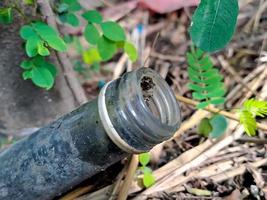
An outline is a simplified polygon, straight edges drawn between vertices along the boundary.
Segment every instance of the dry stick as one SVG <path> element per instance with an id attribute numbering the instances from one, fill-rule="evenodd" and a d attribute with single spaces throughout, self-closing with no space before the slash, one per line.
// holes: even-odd
<path id="1" fill-rule="evenodd" d="M 244 78 L 242 79 L 245 84 L 248 84 L 248 82 L 255 78 L 258 75 L 267 67 L 265 65 L 261 65 L 257 67 Z M 229 100 L 230 100 L 234 97 L 235 97 L 238 92 L 241 91 L 242 91 L 242 86 L 239 82 L 238 85 L 237 85 L 232 89 L 231 90 L 227 95 L 226 99 Z"/>
<path id="2" fill-rule="evenodd" d="M 83 89 L 76 77 L 71 63 L 69 59 L 65 53 L 56 51 L 56 56 L 61 66 L 63 72 L 66 77 L 66 81 L 68 84 L 76 100 L 79 104 L 85 103 L 87 100 L 87 98 Z M 53 12 L 48 0 L 37 0 L 37 2 L 40 7 L 40 8 L 42 15 L 46 17 L 46 20 L 48 24 L 49 25 L 59 32 L 57 25 L 56 19 Z"/>
<path id="3" fill-rule="evenodd" d="M 94 186 L 92 185 L 88 185 L 90 186 L 86 186 L 84 187 L 78 188 L 75 190 L 67 194 L 58 200 L 72 200 L 78 197 L 83 194 L 89 192 Z"/>
<path id="4" fill-rule="evenodd" d="M 261 86 L 262 82 L 266 79 L 267 73 L 267 64 L 265 69 L 255 81 L 252 85 L 250 85 L 251 90 L 255 90 Z M 252 95 L 251 92 L 248 92 L 242 100 L 241 98 L 240 104 L 242 103 Z M 260 97 L 260 98 L 264 99 L 262 94 Z"/>
<path id="5" fill-rule="evenodd" d="M 254 20 L 253 31 L 255 32 L 257 29 L 258 28 L 261 17 L 266 9 L 267 7 L 267 2 L 263 2 L 259 7 L 259 8 L 255 15 Z"/>
<path id="6" fill-rule="evenodd" d="M 233 113 L 232 113 L 225 111 L 219 109 L 211 106 L 209 106 L 203 109 L 212 113 L 219 114 L 220 114 L 226 117 L 235 121 L 239 122 L 239 120 L 238 116 L 237 116 Z M 178 100 L 182 102 L 193 106 L 197 106 L 198 104 L 198 102 L 182 96 L 176 95 L 177 100 Z M 267 125 L 261 124 L 262 123 L 257 123 L 257 128 L 261 129 L 262 130 L 267 131 Z"/>
<path id="7" fill-rule="evenodd" d="M 236 81 L 237 82 L 239 83 L 245 88 L 252 93 L 257 96 L 259 96 L 258 92 L 254 91 L 256 90 L 251 90 L 250 86 L 249 88 L 248 86 L 244 81 L 242 77 L 238 74 L 232 66 L 230 66 L 230 64 L 224 59 L 222 55 L 221 55 L 217 57 L 219 58 L 218 59 L 222 67 L 231 74 Z"/>
<path id="8" fill-rule="evenodd" d="M 138 155 L 133 155 L 131 159 L 131 161 L 127 172 L 127 176 L 126 176 L 124 181 L 123 184 L 123 185 L 118 196 L 118 200 L 126 200 L 128 195 L 128 192 L 130 187 L 138 165 L 139 159 L 138 160 Z"/>

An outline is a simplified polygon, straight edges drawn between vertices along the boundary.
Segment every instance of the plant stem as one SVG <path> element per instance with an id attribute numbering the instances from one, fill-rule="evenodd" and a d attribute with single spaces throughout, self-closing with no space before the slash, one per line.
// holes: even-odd
<path id="1" fill-rule="evenodd" d="M 211 106 L 209 106 L 203 109 L 205 110 L 212 113 L 220 114 L 232 120 L 239 122 L 239 120 L 238 116 L 234 113 L 233 113 L 218 109 L 218 108 Z M 193 100 L 182 96 L 176 95 L 177 100 L 178 100 L 186 104 L 191 105 L 195 107 L 197 106 L 199 102 Z M 257 123 L 257 128 L 262 130 L 267 131 L 267 125 L 261 124 L 262 123 Z"/>

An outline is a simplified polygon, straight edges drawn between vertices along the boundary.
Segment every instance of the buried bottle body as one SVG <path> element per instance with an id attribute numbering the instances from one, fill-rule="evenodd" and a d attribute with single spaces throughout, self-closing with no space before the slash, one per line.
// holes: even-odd
<path id="1" fill-rule="evenodd" d="M 32 135 L 18 142 L 0 154 L 0 199 L 25 199 L 29 200 L 34 199 L 52 199 L 69 190 L 84 180 L 96 174 L 122 159 L 131 153 L 138 153 L 148 151 L 157 144 L 171 137 L 178 128 L 180 123 L 180 111 L 174 96 L 172 92 L 163 79 L 152 70 L 142 68 L 126 74 L 121 78 L 113 81 L 105 86 L 97 99 L 83 105 L 76 110 L 62 117 L 37 131 Z"/>

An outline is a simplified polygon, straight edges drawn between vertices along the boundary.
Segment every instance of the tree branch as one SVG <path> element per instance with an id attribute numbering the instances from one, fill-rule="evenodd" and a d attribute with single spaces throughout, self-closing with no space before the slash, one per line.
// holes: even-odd
<path id="1" fill-rule="evenodd" d="M 212 106 L 209 106 L 203 109 L 212 113 L 219 114 L 220 114 L 232 120 L 239 122 L 239 119 L 237 115 L 233 113 L 228 112 L 223 110 L 221 110 Z M 178 100 L 186 104 L 194 106 L 194 107 L 198 105 L 199 102 L 192 100 L 188 98 L 182 96 L 176 95 L 177 100 Z M 262 130 L 267 131 L 267 125 L 261 124 L 262 123 L 257 123 L 257 128 Z"/>
<path id="2" fill-rule="evenodd" d="M 75 73 L 73 69 L 72 64 L 66 54 L 62 52 L 57 52 L 56 50 L 56 56 L 60 64 L 65 77 L 66 77 L 66 81 L 68 84 L 76 100 L 79 104 L 85 103 L 87 100 L 87 98 L 83 89 L 75 75 Z M 38 5 L 40 6 L 40 10 L 45 19 L 49 25 L 59 32 L 57 25 L 56 19 L 53 12 L 48 0 L 37 0 Z"/>

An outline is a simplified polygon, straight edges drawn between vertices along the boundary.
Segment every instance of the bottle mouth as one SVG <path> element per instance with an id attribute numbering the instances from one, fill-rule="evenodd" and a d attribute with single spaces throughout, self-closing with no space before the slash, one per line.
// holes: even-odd
<path id="1" fill-rule="evenodd" d="M 102 123 L 107 133 L 114 143 L 122 149 L 130 153 L 139 153 L 148 151 L 156 145 L 172 137 L 179 127 L 181 122 L 181 115 L 178 103 L 171 89 L 162 77 L 153 70 L 148 68 L 140 68 L 140 69 L 124 74 L 121 78 L 111 82 L 102 89 L 99 96 L 99 112 Z"/>
<path id="2" fill-rule="evenodd" d="M 141 68 L 139 69 L 124 75 L 119 85 L 120 96 L 121 100 L 126 103 L 122 106 L 126 111 L 128 120 L 131 121 L 131 126 L 136 126 L 136 130 L 139 130 L 139 135 L 140 141 L 137 141 L 148 149 L 152 148 L 153 146 L 170 138 L 179 127 L 181 122 L 181 112 L 178 103 L 172 90 L 166 82 L 158 73 L 151 69 L 147 68 Z"/>

